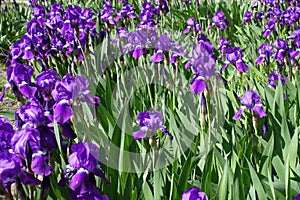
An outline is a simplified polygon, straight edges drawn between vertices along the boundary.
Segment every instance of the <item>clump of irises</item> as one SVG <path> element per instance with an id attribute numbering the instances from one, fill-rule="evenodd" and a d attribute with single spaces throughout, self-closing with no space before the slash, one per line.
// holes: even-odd
<path id="1" fill-rule="evenodd" d="M 33 17 L 27 24 L 27 32 L 16 42 L 13 45 L 6 63 L 7 66 L 15 65 L 17 63 L 26 63 L 24 64 L 32 63 L 36 61 L 45 69 L 46 68 L 52 67 L 52 60 L 56 60 L 56 62 L 66 63 L 67 60 L 70 63 L 77 63 L 83 60 L 90 50 L 90 45 L 94 38 L 101 37 L 96 31 L 96 23 L 94 19 L 94 12 L 88 8 L 83 8 L 73 5 L 69 5 L 64 9 L 62 5 L 56 4 L 51 5 L 49 12 L 47 14 L 44 7 L 36 4 L 32 5 Z"/>
<path id="2" fill-rule="evenodd" d="M 100 101 L 98 97 L 92 95 L 88 90 L 89 84 L 86 78 L 79 76 L 72 76 L 68 74 L 61 78 L 54 69 L 48 69 L 37 75 L 35 81 L 31 81 L 33 70 L 30 66 L 23 64 L 17 63 L 17 65 L 8 69 L 9 79 L 9 84 L 13 89 L 18 98 L 23 104 L 15 112 L 15 131 L 6 118 L 1 118 L 1 122 L 0 127 L 2 148 L 0 153 L 4 164 L 0 166 L 2 174 L 0 178 L 1 187 L 5 188 L 5 195 L 9 196 L 13 195 L 10 189 L 13 184 L 17 184 L 19 188 L 23 188 L 19 184 L 29 185 L 31 184 L 44 186 L 43 181 L 47 181 L 54 170 L 55 164 L 53 161 L 54 152 L 61 146 L 64 153 L 72 152 L 69 158 L 69 167 L 65 170 L 74 170 L 63 178 L 71 179 L 71 196 L 73 199 L 99 197 L 101 196 L 95 185 L 95 180 L 94 175 L 101 177 L 108 183 L 101 170 L 97 165 L 97 161 L 96 145 L 89 143 L 82 143 L 74 144 L 74 140 L 77 136 L 74 130 L 71 119 L 73 115 L 72 104 L 77 103 L 77 105 L 84 102 L 97 107 Z M 59 132 L 55 132 L 55 122 L 60 128 Z M 86 155 L 86 162 L 82 164 L 83 158 L 81 155 Z M 24 195 L 24 191 L 20 190 L 18 195 Z M 56 140 L 58 136 L 61 140 Z"/>

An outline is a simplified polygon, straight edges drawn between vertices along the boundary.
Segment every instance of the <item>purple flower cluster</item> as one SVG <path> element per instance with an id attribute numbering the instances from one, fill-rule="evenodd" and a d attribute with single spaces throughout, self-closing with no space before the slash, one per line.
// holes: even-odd
<path id="1" fill-rule="evenodd" d="M 19 177 L 23 184 L 39 184 L 42 182 L 34 177 L 38 175 L 46 177 L 52 173 L 53 169 L 50 163 L 51 153 L 53 150 L 57 149 L 58 145 L 62 146 L 65 141 L 71 141 L 77 137 L 73 129 L 71 119 L 73 115 L 72 103 L 86 102 L 96 107 L 99 103 L 99 98 L 92 95 L 88 90 L 89 84 L 86 78 L 79 76 L 71 76 L 67 74 L 61 79 L 55 70 L 51 69 L 47 69 L 36 76 L 35 81 L 31 81 L 32 79 L 33 70 L 30 66 L 23 64 L 15 63 L 14 66 L 10 66 L 7 71 L 10 84 L 23 101 L 28 100 L 25 104 L 19 107 L 15 112 L 15 122 L 16 130 L 13 130 L 12 126 L 8 123 L 7 119 L 1 118 L 0 122 L 0 141 L 1 145 L 0 153 L 2 159 L 0 169 L 3 173 L 0 177 L 0 182 L 5 189 Z M 60 136 L 62 143 L 58 144 L 56 140 L 54 129 L 54 120 L 61 127 Z M 83 195 L 81 190 L 77 195 L 77 185 L 70 189 L 74 189 L 74 199 L 78 199 L 79 195 Z M 88 190 L 90 194 L 83 194 L 88 195 L 100 196 L 98 190 L 94 189 Z M 86 167 L 85 170 L 93 170 L 94 175 L 100 175 L 99 170 Z M 74 145 L 73 152 L 83 151 L 76 149 L 81 144 Z M 72 155 L 69 160 L 70 166 L 75 162 Z M 83 173 L 81 168 L 75 168 Z M 94 188 L 92 181 L 89 185 Z M 84 159 L 80 155 L 77 159 Z M 88 157 L 86 163 L 91 162 Z M 97 164 L 97 160 L 90 159 Z"/>
<path id="2" fill-rule="evenodd" d="M 264 43 L 260 45 L 257 51 L 259 55 L 259 56 L 255 61 L 256 64 L 260 64 L 264 62 L 266 62 L 268 66 L 270 63 L 270 58 L 274 58 L 275 60 L 283 65 L 286 61 L 286 59 L 288 59 L 296 63 L 297 63 L 296 57 L 300 55 L 300 51 L 299 49 L 295 50 L 291 47 L 290 48 L 288 44 L 285 40 L 277 38 L 273 43 L 274 51 L 269 43 Z M 291 37 L 290 39 L 294 38 L 293 42 L 297 43 L 297 37 Z"/>
<path id="3" fill-rule="evenodd" d="M 156 31 L 152 30 L 144 29 L 138 29 L 129 33 L 125 28 L 118 28 L 117 31 L 118 40 L 116 39 L 112 41 L 113 44 L 117 42 L 126 44 L 122 50 L 123 54 L 127 53 L 136 59 L 138 59 L 142 56 L 149 54 L 154 48 L 155 52 L 150 58 L 150 61 L 154 63 L 160 62 L 166 59 L 168 63 L 175 63 L 179 57 L 189 57 L 184 51 L 183 47 L 177 43 L 171 40 L 167 34 L 163 34 L 159 36 Z"/>
<path id="4" fill-rule="evenodd" d="M 164 121 L 162 114 L 160 112 L 152 110 L 151 112 L 147 111 L 141 112 L 138 113 L 137 118 L 138 124 L 140 128 L 141 129 L 133 133 L 134 139 L 137 140 L 141 139 L 146 137 L 148 132 L 151 135 L 149 136 L 154 136 L 158 129 L 159 130 L 160 129 L 163 133 L 173 139 L 173 137 L 163 125 Z"/>
<path id="5" fill-rule="evenodd" d="M 133 6 L 126 2 L 117 14 L 116 18 L 115 18 L 117 21 L 121 19 L 125 20 L 134 19 L 136 18 L 135 9 L 134 10 Z"/>
<path id="6" fill-rule="evenodd" d="M 4 187 L 6 193 L 10 194 L 9 189 L 12 183 L 16 183 L 18 179 L 21 180 L 22 184 L 26 185 L 30 184 L 35 185 L 41 184 L 41 181 L 34 176 L 33 172 L 37 174 L 44 175 L 49 175 L 53 169 L 47 164 L 47 158 L 41 150 L 43 150 L 39 144 L 39 132 L 27 125 L 23 130 L 15 131 L 12 126 L 8 121 L 8 119 L 1 117 L 0 121 L 0 185 L 3 189 Z M 32 151 L 37 151 L 33 154 L 31 154 Z"/>
<path id="7" fill-rule="evenodd" d="M 93 19 L 94 14 L 90 9 L 86 8 L 82 9 L 81 7 L 72 5 L 69 6 L 64 10 L 61 4 L 53 4 L 50 8 L 50 10 L 47 14 L 43 6 L 35 5 L 33 7 L 33 19 L 28 22 L 27 27 L 27 32 L 21 39 L 14 43 L 9 55 L 9 57 L 6 63 L 8 66 L 13 65 L 16 63 L 23 63 L 24 61 L 28 61 L 36 60 L 45 68 L 49 67 L 48 60 L 49 56 L 58 57 L 64 60 L 69 59 L 73 61 L 82 61 L 85 53 L 88 49 L 88 40 L 89 36 L 95 37 L 99 35 L 96 32 L 96 23 Z"/>
<path id="8" fill-rule="evenodd" d="M 244 15 L 244 20 L 243 18 L 242 24 L 244 24 L 250 22 L 252 18 L 253 13 L 250 11 L 246 11 Z"/>
<path id="9" fill-rule="evenodd" d="M 158 15 L 159 14 L 159 10 L 150 2 L 145 1 L 142 5 L 141 12 L 139 16 L 139 17 L 141 20 L 141 21 L 137 26 L 137 28 L 149 29 L 152 30 L 156 28 L 156 23 L 155 19 Z"/>
<path id="10" fill-rule="evenodd" d="M 298 1 L 290 2 L 289 1 L 289 6 L 287 7 L 282 6 L 278 1 L 260 1 L 260 2 L 263 6 L 265 12 L 258 11 L 255 18 L 250 16 L 254 13 L 254 11 L 250 12 L 251 11 L 246 11 L 244 15 L 244 18 L 243 23 L 249 22 L 249 21 L 253 19 L 256 23 L 262 22 L 264 18 L 266 21 L 265 26 L 262 33 L 264 37 L 269 37 L 273 32 L 276 36 L 278 34 L 278 30 L 276 30 L 276 25 L 283 26 L 285 26 L 289 28 L 294 26 L 299 21 L 300 15 L 300 5 Z"/>
<path id="11" fill-rule="evenodd" d="M 155 63 L 157 62 L 161 62 L 163 59 L 165 54 L 167 61 L 168 59 L 169 63 L 174 63 L 177 61 L 178 56 L 187 57 L 187 56 L 184 52 L 184 50 L 182 46 L 171 40 L 167 34 L 162 34 L 155 43 L 157 44 L 155 45 L 156 53 L 152 56 L 150 58 L 151 62 Z"/>
<path id="12" fill-rule="evenodd" d="M 122 15 L 119 14 L 117 19 L 115 19 L 115 14 L 116 16 L 117 12 L 112 6 L 111 2 L 109 1 L 104 1 L 103 3 L 103 7 L 101 11 L 98 13 L 98 17 L 99 17 L 101 21 L 103 21 L 107 23 L 107 25 L 116 25 L 117 23 L 116 21 L 121 18 Z M 124 14 L 123 11 L 122 13 Z"/>

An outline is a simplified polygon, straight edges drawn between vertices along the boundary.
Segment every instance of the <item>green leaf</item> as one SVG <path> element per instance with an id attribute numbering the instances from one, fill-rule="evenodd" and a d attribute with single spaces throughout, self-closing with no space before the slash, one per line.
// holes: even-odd
<path id="1" fill-rule="evenodd" d="M 149 186 L 147 182 L 148 181 L 145 181 L 142 188 L 143 193 L 144 197 L 145 200 L 153 200 L 155 199 Z"/>
<path id="2" fill-rule="evenodd" d="M 264 190 L 263 186 L 261 182 L 261 180 L 258 176 L 256 172 L 249 161 L 248 160 L 246 157 L 248 165 L 250 172 L 250 174 L 252 182 L 254 188 L 257 193 L 258 197 L 258 199 L 267 199 L 266 196 L 266 194 Z"/>

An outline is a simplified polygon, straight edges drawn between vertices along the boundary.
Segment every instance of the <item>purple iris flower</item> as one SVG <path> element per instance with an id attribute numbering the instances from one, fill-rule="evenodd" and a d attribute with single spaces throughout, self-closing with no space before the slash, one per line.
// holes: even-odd
<path id="1" fill-rule="evenodd" d="M 157 4 L 156 2 L 157 6 L 157 10 L 158 10 L 165 14 L 169 12 L 169 9 L 167 0 L 157 0 Z"/>
<path id="2" fill-rule="evenodd" d="M 0 181 L 1 185 L 6 186 L 10 184 L 11 183 L 15 182 L 15 180 L 20 172 L 21 172 L 21 169 L 19 165 L 14 159 L 14 157 L 10 155 L 10 156 L 0 158 Z"/>
<path id="3" fill-rule="evenodd" d="M 150 58 L 151 62 L 156 63 L 156 62 L 160 62 L 163 60 L 164 56 L 170 56 L 171 60 L 170 64 L 176 62 L 178 56 L 186 56 L 186 53 L 185 55 L 184 51 L 183 47 L 171 40 L 167 34 L 164 34 L 159 37 L 159 38 L 155 48 L 156 48 L 156 53 L 152 56 Z M 172 51 L 171 55 L 169 55 L 169 51 Z M 166 58 L 169 59 L 169 57 Z"/>
<path id="4" fill-rule="evenodd" d="M 287 52 L 289 48 L 287 43 L 285 43 L 287 42 L 281 39 L 276 39 L 273 44 L 273 45 L 275 49 L 275 51 L 273 55 L 275 59 L 279 62 L 284 62 L 284 59 Z"/>
<path id="5" fill-rule="evenodd" d="M 300 200 L 300 193 L 298 194 L 294 197 L 294 200 Z"/>
<path id="6" fill-rule="evenodd" d="M 265 27 L 262 33 L 264 37 L 268 37 L 270 36 L 272 32 L 276 31 L 275 28 L 275 26 L 277 19 L 275 16 L 274 18 L 269 21 L 269 22 Z"/>
<path id="7" fill-rule="evenodd" d="M 211 77 L 216 75 L 215 62 L 215 61 L 211 55 L 201 43 L 194 48 L 193 53 L 193 58 L 191 62 L 193 69 L 195 75 L 191 82 L 191 84 L 190 91 L 195 94 L 199 94 L 205 90 L 206 88 L 206 83 Z"/>
<path id="8" fill-rule="evenodd" d="M 219 59 L 222 59 L 224 57 L 226 49 L 230 47 L 231 45 L 231 41 L 225 38 L 220 38 L 220 41 L 218 49 L 221 53 L 219 57 Z"/>
<path id="9" fill-rule="evenodd" d="M 243 18 L 242 24 L 244 24 L 251 21 L 252 17 L 252 12 L 250 11 L 246 11 L 244 15 L 244 20 Z"/>
<path id="10" fill-rule="evenodd" d="M 270 74 L 268 78 L 269 86 L 274 87 L 272 88 L 276 88 L 277 86 L 277 82 L 280 80 L 283 86 L 285 84 L 287 79 L 289 78 L 284 75 L 280 75 L 277 69 L 276 71 L 275 71 L 271 74 Z"/>
<path id="11" fill-rule="evenodd" d="M 105 1 L 103 4 L 103 8 L 101 12 L 97 15 L 99 15 L 101 20 L 107 22 L 107 23 L 112 25 L 116 25 L 116 21 L 114 17 L 114 16 L 117 12 L 115 10 L 112 6 L 111 2 L 109 1 Z"/>
<path id="12" fill-rule="evenodd" d="M 270 87 L 276 88 L 277 86 L 278 81 L 280 80 L 283 86 L 284 85 L 286 84 L 286 80 L 290 78 L 284 75 L 280 75 L 278 70 L 276 70 L 271 74 L 270 74 L 268 78 L 269 86 Z M 283 99 L 286 100 L 286 94 L 283 94 Z"/>
<path id="13" fill-rule="evenodd" d="M 187 190 L 182 194 L 181 199 L 182 200 L 208 200 L 208 199 L 207 195 L 198 188 L 196 187 L 192 188 L 191 188 Z"/>
<path id="14" fill-rule="evenodd" d="M 270 62 L 270 58 L 272 54 L 272 46 L 268 43 L 264 43 L 260 45 L 257 51 L 259 55 L 259 56 L 255 61 L 255 63 L 259 65 L 260 64 L 264 62 L 265 60 L 268 64 Z"/>
<path id="15" fill-rule="evenodd" d="M 151 112 L 147 111 L 141 112 L 138 113 L 137 117 L 138 125 L 140 126 L 140 130 L 133 133 L 134 139 L 137 140 L 142 139 L 146 137 L 148 132 L 152 135 L 151 136 L 159 129 L 161 129 L 162 132 L 167 135 L 172 139 L 173 139 L 173 137 L 167 130 L 163 125 L 164 121 L 162 114 L 160 112 L 152 110 Z"/>
<path id="16" fill-rule="evenodd" d="M 255 22 L 257 23 L 261 22 L 264 16 L 264 12 L 258 12 L 256 13 Z"/>
<path id="17" fill-rule="evenodd" d="M 229 47 L 231 48 L 226 48 L 224 52 L 225 52 L 226 56 L 226 60 L 224 64 L 221 69 L 222 72 L 225 68 L 226 68 L 229 63 L 233 64 L 239 72 L 247 72 L 249 70 L 249 66 L 243 61 L 242 50 L 240 47 Z"/>
<path id="18" fill-rule="evenodd" d="M 0 118 L 0 152 L 3 152 L 11 148 L 11 139 L 14 133 L 14 130 L 12 126 L 9 122 L 7 118 L 1 117 Z"/>
<path id="19" fill-rule="evenodd" d="M 283 12 L 281 22 L 282 20 L 282 23 L 288 26 L 292 26 L 296 23 L 297 23 L 300 17 L 299 11 L 300 9 L 299 2 L 297 6 L 290 6 Z"/>
<path id="20" fill-rule="evenodd" d="M 47 70 L 40 73 L 36 78 L 36 84 L 38 88 L 38 89 L 42 94 L 44 98 L 44 100 L 49 101 L 51 96 L 51 93 L 55 86 L 55 84 L 58 80 L 59 82 L 59 76 L 57 72 L 55 70 L 51 69 L 47 69 Z"/>
<path id="21" fill-rule="evenodd" d="M 292 40 L 292 44 L 297 48 L 300 49 L 300 27 L 298 27 L 298 29 L 293 31 L 291 35 L 288 37 L 286 38 Z"/>
<path id="22" fill-rule="evenodd" d="M 30 39 L 27 34 L 23 35 L 21 39 L 14 43 L 10 52 L 10 55 L 12 59 L 11 63 L 17 62 L 21 59 L 27 60 L 31 60 L 34 56 L 34 53 L 31 44 L 31 39 Z"/>
<path id="23" fill-rule="evenodd" d="M 212 19 L 213 23 L 207 28 L 210 29 L 214 26 L 216 26 L 222 30 L 226 29 L 230 23 L 230 21 L 229 20 L 225 18 L 225 16 L 224 12 L 220 11 L 217 11 L 214 15 Z"/>
<path id="24" fill-rule="evenodd" d="M 98 159 L 99 153 L 98 148 L 95 144 L 91 143 L 84 143 L 80 142 L 77 144 L 72 145 L 71 150 L 72 148 L 72 153 L 69 157 L 68 161 L 69 163 L 64 174 L 64 178 L 60 181 L 63 186 L 69 178 L 70 180 L 70 194 L 72 198 L 77 199 L 108 199 L 106 195 L 101 195 L 96 188 L 94 175 L 98 176 L 103 179 L 107 183 L 111 183 L 105 177 L 103 172 L 98 166 Z"/>
<path id="25" fill-rule="evenodd" d="M 241 104 L 242 104 L 241 108 L 237 111 L 233 118 L 235 120 L 239 120 L 243 111 L 247 108 L 254 112 L 257 116 L 261 118 L 265 116 L 267 116 L 268 115 L 264 112 L 261 99 L 259 95 L 253 90 L 249 90 L 244 93 L 244 94 L 240 99 Z"/>
<path id="26" fill-rule="evenodd" d="M 98 163 L 98 159 L 99 155 L 98 148 L 95 144 L 91 143 L 84 143 L 80 142 L 80 143 L 72 145 L 72 152 L 73 152 L 69 157 L 68 161 L 70 166 L 77 170 L 79 170 L 81 167 L 89 172 L 91 172 L 96 168 L 97 168 Z"/>
<path id="27" fill-rule="evenodd" d="M 123 6 L 118 13 L 115 19 L 117 21 L 121 19 L 134 19 L 136 18 L 135 11 L 134 7 L 128 3 L 124 4 Z"/>
<path id="28" fill-rule="evenodd" d="M 124 49 L 124 54 L 127 50 L 130 55 L 131 55 L 136 59 L 140 58 L 143 54 L 148 53 L 147 49 L 146 51 L 146 46 L 148 43 L 148 39 L 146 31 L 142 30 L 138 30 L 128 33 L 128 45 L 127 43 Z"/>
<path id="29" fill-rule="evenodd" d="M 22 126 L 25 124 L 35 128 L 39 126 L 44 124 L 44 112 L 43 108 L 40 103 L 40 102 L 36 101 L 38 100 L 32 99 L 33 100 L 29 101 L 24 105 L 20 107 L 19 108 L 15 113 L 15 118 L 17 122 L 18 120 L 17 127 L 19 130 L 23 127 L 20 127 L 21 124 Z"/>
<path id="30" fill-rule="evenodd" d="M 150 2 L 144 2 L 142 5 L 141 12 L 139 16 L 139 17 L 141 20 L 141 21 L 137 26 L 137 28 L 140 28 L 152 30 L 156 28 L 156 23 L 153 18 L 155 17 L 153 16 L 158 16 L 158 14 L 159 10 L 155 8 L 153 4 Z"/>
<path id="31" fill-rule="evenodd" d="M 7 70 L 7 79 L 9 84 L 6 85 L 0 96 L 0 101 L 2 101 L 5 93 L 11 86 L 16 96 L 19 101 L 23 98 L 22 95 L 29 99 L 33 97 L 34 97 L 35 93 L 37 89 L 31 82 L 31 78 L 33 73 L 33 68 L 30 66 L 23 64 L 19 63 L 15 63 L 11 65 L 10 65 Z"/>
<path id="32" fill-rule="evenodd" d="M 69 73 L 63 77 L 61 81 L 56 82 L 54 90 L 52 92 L 53 99 L 57 102 L 54 106 L 54 118 L 58 123 L 63 124 L 67 122 L 72 116 L 73 115 L 72 104 L 75 100 L 84 101 L 90 103 L 94 106 L 96 106 L 99 104 L 100 100 L 98 97 L 91 95 L 88 89 L 89 86 L 88 81 L 85 77 L 75 76 L 71 77 Z"/>
<path id="33" fill-rule="evenodd" d="M 185 34 L 189 33 L 190 31 L 194 32 L 198 33 L 196 32 L 202 31 L 202 29 L 199 24 L 199 23 L 196 22 L 194 18 L 189 18 L 187 21 L 187 28 L 182 32 Z"/>
<path id="34" fill-rule="evenodd" d="M 26 157 L 26 153 L 27 143 L 28 143 L 32 151 L 35 152 L 39 151 L 40 147 L 40 143 L 39 145 L 40 139 L 40 135 L 39 131 L 27 125 L 26 127 L 19 131 L 16 131 L 11 140 L 11 142 L 13 149 L 15 153 L 24 157 L 25 159 Z"/>
<path id="35" fill-rule="evenodd" d="M 31 166 L 32 171 L 39 175 L 44 176 L 48 176 L 52 173 L 53 169 L 53 168 L 48 165 L 47 160 L 47 156 L 44 152 L 40 151 L 38 151 L 32 155 L 32 159 Z"/>

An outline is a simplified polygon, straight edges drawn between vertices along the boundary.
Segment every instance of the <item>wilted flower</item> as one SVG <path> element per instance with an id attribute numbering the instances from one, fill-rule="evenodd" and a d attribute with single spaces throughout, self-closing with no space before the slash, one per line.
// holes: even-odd
<path id="1" fill-rule="evenodd" d="M 233 118 L 235 120 L 239 120 L 243 111 L 247 108 L 254 112 L 257 116 L 261 118 L 265 116 L 267 116 L 268 115 L 264 112 L 261 100 L 259 95 L 253 90 L 249 90 L 244 93 L 244 94 L 240 99 L 241 104 L 242 104 L 241 108 L 237 111 Z"/>
<path id="2" fill-rule="evenodd" d="M 196 187 L 192 188 L 191 188 L 185 191 L 182 195 L 181 200 L 208 200 L 208 199 L 207 195 L 198 188 Z"/>
<path id="3" fill-rule="evenodd" d="M 136 140 L 144 138 L 148 135 L 146 134 L 150 132 L 151 136 L 155 134 L 155 132 L 159 129 L 165 134 L 169 136 L 172 140 L 173 138 L 173 137 L 167 130 L 163 125 L 164 121 L 162 114 L 160 112 L 152 110 L 151 112 L 147 111 L 141 112 L 138 113 L 137 117 L 138 125 L 140 126 L 140 130 L 133 133 L 134 139 Z"/>

